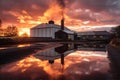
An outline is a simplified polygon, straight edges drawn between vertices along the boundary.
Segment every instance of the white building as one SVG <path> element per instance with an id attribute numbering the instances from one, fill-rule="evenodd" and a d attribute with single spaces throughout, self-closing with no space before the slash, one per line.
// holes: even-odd
<path id="1" fill-rule="evenodd" d="M 54 22 L 53 21 L 49 21 L 49 23 L 46 23 L 40 24 L 30 29 L 30 37 L 46 37 L 53 38 L 54 40 L 55 36 L 55 32 L 59 31 L 60 29 L 61 31 L 61 26 L 59 25 L 54 24 Z M 64 31 L 74 33 L 74 32 L 65 27 L 64 26 Z"/>

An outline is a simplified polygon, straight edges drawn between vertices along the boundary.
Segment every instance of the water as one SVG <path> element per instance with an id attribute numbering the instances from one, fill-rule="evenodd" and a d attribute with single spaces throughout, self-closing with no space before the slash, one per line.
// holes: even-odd
<path id="1" fill-rule="evenodd" d="M 33 44 L 19 44 L 17 45 L 0 45 L 0 50 L 6 49 L 17 48 L 30 46 Z"/>
<path id="2" fill-rule="evenodd" d="M 110 76 L 109 69 L 110 71 L 109 62 L 105 48 L 105 44 L 91 44 L 93 45 L 87 44 L 74 44 L 70 43 L 72 44 L 62 44 L 64 45 L 56 48 L 47 49 L 47 50 L 42 52 L 38 50 L 37 52 L 22 59 L 18 61 L 15 61 L 11 63 L 5 64 L 0 66 L 0 80 L 110 80 Z"/>

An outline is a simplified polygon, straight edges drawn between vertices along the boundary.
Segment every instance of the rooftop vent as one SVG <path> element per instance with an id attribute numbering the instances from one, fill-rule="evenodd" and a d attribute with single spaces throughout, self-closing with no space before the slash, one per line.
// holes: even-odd
<path id="1" fill-rule="evenodd" d="M 51 20 L 47 23 L 52 24 L 54 24 L 54 22 L 55 21 Z"/>

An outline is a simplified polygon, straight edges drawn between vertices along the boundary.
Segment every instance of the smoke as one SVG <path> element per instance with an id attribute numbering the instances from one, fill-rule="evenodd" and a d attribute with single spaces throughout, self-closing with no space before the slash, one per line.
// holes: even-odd
<path id="1" fill-rule="evenodd" d="M 60 6 L 62 10 L 61 13 L 63 19 L 64 17 L 64 11 L 66 4 L 65 6 L 65 1 L 63 0 L 56 0 L 59 6 Z"/>
<path id="2" fill-rule="evenodd" d="M 64 0 L 57 0 L 58 5 L 63 9 L 65 8 L 65 4 Z"/>

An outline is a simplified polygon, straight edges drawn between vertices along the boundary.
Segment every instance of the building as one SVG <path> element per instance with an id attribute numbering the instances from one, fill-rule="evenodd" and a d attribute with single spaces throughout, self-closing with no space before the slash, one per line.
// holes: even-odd
<path id="1" fill-rule="evenodd" d="M 62 19 L 61 22 L 61 29 L 55 32 L 55 38 L 59 40 L 74 40 L 74 38 L 75 32 L 70 30 L 65 30 L 64 27 L 65 29 L 64 24 L 64 19 Z"/>
<path id="2" fill-rule="evenodd" d="M 72 31 L 69 29 L 63 26 L 57 25 L 53 23 L 55 22 L 51 20 L 51 21 L 48 22 L 50 23 L 40 24 L 30 29 L 30 37 L 40 37 L 44 38 L 42 37 L 47 38 L 53 38 L 51 39 L 59 38 L 56 36 L 55 38 L 55 33 L 59 31 L 59 30 L 63 30 L 61 31 L 69 35 L 73 34 L 74 34 L 74 31 Z M 71 37 L 72 40 L 74 39 L 73 36 L 75 35 L 72 35 L 72 37 L 70 36 L 69 36 L 66 38 L 70 37 Z M 64 25 L 64 23 L 60 23 L 63 25 Z M 64 27 L 64 31 L 63 29 Z M 61 22 L 62 22 L 62 21 L 61 20 Z M 63 22 L 64 22 L 64 21 L 63 20 Z M 61 35 L 61 34 L 60 33 L 60 35 Z"/>
<path id="3" fill-rule="evenodd" d="M 60 31 L 55 32 L 55 38 L 59 40 L 59 39 L 66 40 L 74 40 L 74 32 L 72 31 L 62 30 L 58 30 Z"/>
<path id="4" fill-rule="evenodd" d="M 105 31 L 90 31 L 86 32 L 78 32 L 77 35 L 77 39 L 80 40 L 109 40 L 111 36 L 111 34 L 109 32 Z"/>

